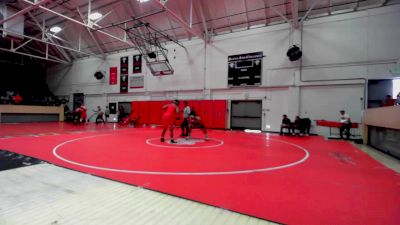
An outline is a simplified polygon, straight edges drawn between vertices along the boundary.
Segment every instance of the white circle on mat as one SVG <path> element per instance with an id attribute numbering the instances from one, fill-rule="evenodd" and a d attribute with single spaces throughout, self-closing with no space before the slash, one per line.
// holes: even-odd
<path id="1" fill-rule="evenodd" d="M 225 143 L 221 140 L 212 138 L 208 138 L 208 141 L 214 141 L 215 143 L 211 145 L 201 146 L 197 146 L 196 143 L 203 143 L 207 142 L 203 139 L 191 139 L 187 140 L 183 138 L 176 139 L 178 143 L 174 144 L 169 144 L 167 140 L 164 144 L 155 143 L 153 142 L 159 140 L 159 138 L 151 138 L 146 140 L 146 143 L 151 146 L 157 147 L 168 148 L 186 148 L 184 149 L 193 148 L 213 148 L 218 147 L 223 145 Z"/>
<path id="2" fill-rule="evenodd" d="M 278 166 L 262 168 L 242 170 L 223 171 L 207 172 L 187 172 L 183 171 L 177 172 L 153 171 L 131 170 L 110 168 L 104 167 L 95 166 L 77 162 L 67 159 L 59 155 L 57 152 L 59 148 L 70 143 L 77 142 L 81 140 L 93 138 L 101 136 L 106 136 L 104 135 L 94 135 L 92 136 L 82 137 L 62 142 L 53 148 L 53 155 L 59 159 L 63 161 L 71 164 L 93 169 L 107 171 L 125 173 L 137 174 L 160 175 L 169 175 L 192 176 L 220 175 L 230 175 L 243 174 L 263 172 L 275 170 L 283 169 L 295 166 L 304 162 L 308 159 L 310 154 L 307 149 L 298 145 L 288 142 L 279 140 L 267 139 L 270 141 L 281 142 L 297 148 L 303 151 L 305 154 L 303 158 L 297 161 L 290 163 Z"/>

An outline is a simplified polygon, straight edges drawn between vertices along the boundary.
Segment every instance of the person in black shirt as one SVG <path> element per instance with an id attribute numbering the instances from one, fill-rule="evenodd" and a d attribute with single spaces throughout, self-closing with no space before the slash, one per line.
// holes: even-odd
<path id="1" fill-rule="evenodd" d="M 296 116 L 294 123 L 292 125 L 293 134 L 296 135 L 296 132 L 294 131 L 298 130 L 299 131 L 299 135 L 309 135 L 310 128 L 311 124 L 311 120 L 308 118 L 301 118 L 298 116 Z"/>
<path id="2" fill-rule="evenodd" d="M 283 135 L 283 130 L 285 127 L 288 131 L 288 133 L 290 136 L 292 127 L 290 119 L 288 118 L 286 114 L 284 114 L 283 117 L 281 126 L 280 131 L 280 135 Z"/>

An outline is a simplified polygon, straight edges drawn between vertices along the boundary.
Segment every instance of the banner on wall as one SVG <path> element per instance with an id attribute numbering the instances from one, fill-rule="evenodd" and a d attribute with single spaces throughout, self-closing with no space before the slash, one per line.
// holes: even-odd
<path id="1" fill-rule="evenodd" d="M 250 53 L 245 54 L 228 56 L 228 86 L 232 87 L 233 86 L 257 86 L 261 85 L 261 76 L 263 56 L 263 52 L 256 52 Z"/>
<path id="2" fill-rule="evenodd" d="M 128 74 L 129 63 L 129 59 L 127 55 L 126 57 L 121 57 L 120 60 L 120 74 L 123 75 Z"/>
<path id="3" fill-rule="evenodd" d="M 137 73 L 141 73 L 142 71 L 142 57 L 139 53 L 139 55 L 133 55 L 133 74 Z"/>
<path id="4" fill-rule="evenodd" d="M 110 73 L 109 84 L 112 85 L 116 85 L 117 83 L 117 79 L 118 75 L 117 72 L 117 67 L 110 67 Z"/>
<path id="5" fill-rule="evenodd" d="M 130 76 L 129 79 L 129 88 L 133 89 L 136 88 L 143 88 L 144 86 L 144 76 L 142 75 L 138 75 L 134 76 Z"/>
<path id="6" fill-rule="evenodd" d="M 120 78 L 120 93 L 127 93 L 128 91 L 128 75 L 121 75 Z"/>

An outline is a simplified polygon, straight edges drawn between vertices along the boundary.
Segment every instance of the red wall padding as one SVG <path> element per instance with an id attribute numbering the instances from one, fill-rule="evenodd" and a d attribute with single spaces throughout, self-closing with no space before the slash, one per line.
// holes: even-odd
<path id="1" fill-rule="evenodd" d="M 226 100 L 188 100 L 189 106 L 201 117 L 205 124 L 209 128 L 215 128 L 224 129 L 226 128 L 227 104 Z M 161 116 L 163 112 L 162 107 L 167 104 L 171 103 L 171 101 L 133 101 L 131 104 L 131 117 L 136 118 L 139 124 L 161 124 Z M 180 125 L 182 121 L 182 112 L 184 107 L 183 100 L 181 100 L 179 105 L 180 111 L 179 115 L 176 121 L 176 125 Z"/>

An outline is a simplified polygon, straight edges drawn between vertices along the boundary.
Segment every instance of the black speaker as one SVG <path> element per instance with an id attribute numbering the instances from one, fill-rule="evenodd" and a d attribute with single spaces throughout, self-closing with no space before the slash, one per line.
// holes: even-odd
<path id="1" fill-rule="evenodd" d="M 287 56 L 288 56 L 290 61 L 295 61 L 301 58 L 302 54 L 302 52 L 298 46 L 294 45 L 292 47 L 291 46 L 287 52 Z"/>
<path id="2" fill-rule="evenodd" d="M 94 76 L 97 80 L 101 80 L 104 76 L 104 74 L 102 72 L 98 71 L 94 74 Z"/>
<path id="3" fill-rule="evenodd" d="M 154 52 L 149 52 L 148 54 L 147 52 L 148 57 L 153 59 L 156 58 L 156 53 Z"/>

